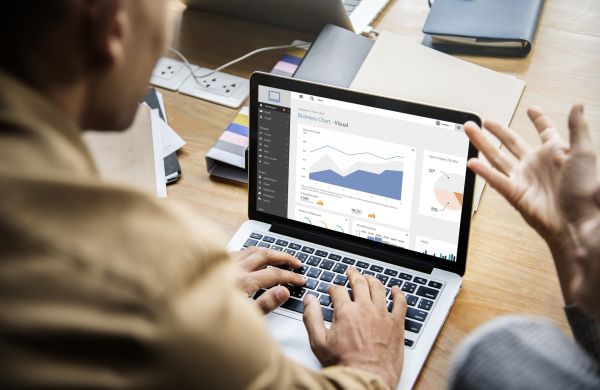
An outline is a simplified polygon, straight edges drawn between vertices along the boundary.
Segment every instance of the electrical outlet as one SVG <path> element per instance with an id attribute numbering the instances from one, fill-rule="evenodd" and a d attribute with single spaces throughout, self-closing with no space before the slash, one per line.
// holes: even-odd
<path id="1" fill-rule="evenodd" d="M 153 71 L 150 83 L 156 86 L 175 91 L 180 87 L 183 83 L 191 74 L 191 73 L 184 63 L 168 58 L 163 57 L 158 62 Z M 191 65 L 192 69 L 197 70 L 197 66 Z"/>
<path id="2" fill-rule="evenodd" d="M 179 88 L 179 92 L 229 107 L 236 108 L 240 107 L 247 98 L 249 93 L 249 83 L 247 79 L 221 72 L 217 72 L 207 77 L 200 78 L 188 77 Z M 193 73 L 198 77 L 211 72 L 211 69 L 203 68 L 199 68 Z"/>

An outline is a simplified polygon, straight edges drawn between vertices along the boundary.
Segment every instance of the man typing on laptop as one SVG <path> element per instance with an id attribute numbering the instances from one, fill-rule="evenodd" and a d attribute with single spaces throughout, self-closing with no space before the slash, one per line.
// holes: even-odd
<path id="1" fill-rule="evenodd" d="M 305 320 L 314 352 L 326 368 L 319 372 L 309 370 L 285 358 L 266 332 L 259 310 L 244 295 L 279 284 L 303 284 L 301 275 L 267 266 L 299 267 L 299 261 L 288 254 L 256 249 L 245 250 L 234 263 L 207 222 L 174 203 L 162 203 L 133 190 L 102 182 L 80 138 L 82 129 L 123 130 L 132 122 L 138 102 L 144 94 L 152 67 L 165 48 L 165 2 L 102 0 L 58 0 L 51 2 L 25 0 L 7 3 L 2 31 L 8 37 L 0 65 L 0 278 L 2 310 L 0 317 L 0 387 L 179 388 L 395 388 L 403 366 L 405 300 L 398 287 L 392 289 L 394 308 L 388 313 L 385 288 L 375 278 L 361 275 L 350 267 L 347 273 L 354 297 L 352 301 L 342 286 L 329 290 L 336 310 L 330 330 L 324 327 L 320 304 L 309 296 L 305 300 Z M 289 298 L 289 291 L 277 286 L 261 296 L 257 302 L 265 313 Z"/>

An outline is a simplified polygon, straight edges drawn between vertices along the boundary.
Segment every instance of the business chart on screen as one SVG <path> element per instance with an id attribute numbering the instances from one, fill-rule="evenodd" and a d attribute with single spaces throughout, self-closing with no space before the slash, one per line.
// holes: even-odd
<path id="1" fill-rule="evenodd" d="M 450 261 L 455 261 L 462 209 L 467 155 L 469 142 L 462 125 L 443 121 L 318 97 L 280 91 L 279 98 L 274 100 L 265 87 L 263 104 L 259 108 L 258 156 L 259 160 L 259 181 L 258 206 L 259 210 L 307 224 L 381 243 L 424 253 Z M 281 109 L 278 104 L 288 104 Z"/>

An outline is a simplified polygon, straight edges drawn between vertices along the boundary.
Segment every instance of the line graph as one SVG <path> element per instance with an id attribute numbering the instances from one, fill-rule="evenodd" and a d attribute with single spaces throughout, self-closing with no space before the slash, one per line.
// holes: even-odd
<path id="1" fill-rule="evenodd" d="M 341 153 L 347 156 L 369 155 L 384 160 L 390 160 L 396 158 L 403 158 L 403 156 L 397 155 L 399 156 L 383 157 L 369 152 L 347 153 L 334 147 L 330 145 L 325 145 L 323 146 L 318 148 L 310 151 L 310 153 L 316 152 L 323 149 L 329 148 L 333 150 Z"/>

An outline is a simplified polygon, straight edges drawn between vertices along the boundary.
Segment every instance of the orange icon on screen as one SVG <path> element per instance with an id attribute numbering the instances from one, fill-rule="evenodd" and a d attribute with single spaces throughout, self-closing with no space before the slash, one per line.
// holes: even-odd
<path id="1" fill-rule="evenodd" d="M 376 219 L 376 217 L 375 213 L 369 213 L 368 216 L 369 218 Z"/>
<path id="2" fill-rule="evenodd" d="M 324 205 L 324 202 L 322 200 L 318 200 L 317 203 L 317 205 L 322 206 Z"/>

